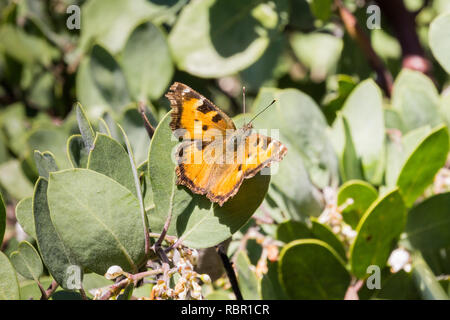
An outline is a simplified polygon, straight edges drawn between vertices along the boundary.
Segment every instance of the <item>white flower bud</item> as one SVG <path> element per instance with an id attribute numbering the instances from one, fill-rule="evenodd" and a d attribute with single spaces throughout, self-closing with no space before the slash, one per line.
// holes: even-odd
<path id="1" fill-rule="evenodd" d="M 209 284 L 211 283 L 211 279 L 209 275 L 207 274 L 202 274 L 201 276 L 200 274 L 200 278 L 205 284 Z"/>
<path id="2" fill-rule="evenodd" d="M 388 264 L 392 267 L 392 272 L 396 273 L 397 272 L 402 269 L 406 266 L 410 259 L 410 255 L 409 252 L 402 248 L 398 248 L 393 251 L 390 256 L 388 260 Z"/>
<path id="3" fill-rule="evenodd" d="M 120 266 L 114 265 L 109 268 L 105 274 L 105 277 L 109 280 L 113 280 L 120 276 L 124 274 L 124 272 L 122 268 Z"/>

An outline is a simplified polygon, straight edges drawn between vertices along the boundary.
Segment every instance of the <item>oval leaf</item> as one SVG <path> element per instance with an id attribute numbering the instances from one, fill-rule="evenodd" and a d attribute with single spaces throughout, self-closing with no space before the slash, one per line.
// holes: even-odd
<path id="1" fill-rule="evenodd" d="M 18 281 L 16 272 L 13 267 L 11 263 L 7 257 L 4 253 L 0 251 L 0 300 L 16 300 L 20 299 L 20 294 Z"/>
<path id="2" fill-rule="evenodd" d="M 365 178 L 374 184 L 380 184 L 383 176 L 384 168 L 384 157 L 379 155 L 384 154 L 384 141 L 385 137 L 384 116 L 382 104 L 382 95 L 381 91 L 374 81 L 370 79 L 359 83 L 347 99 L 341 111 L 343 115 L 347 119 L 357 155 L 361 160 Z M 367 121 L 367 114 L 370 114 L 370 121 Z"/>
<path id="3" fill-rule="evenodd" d="M 43 267 L 41 259 L 38 253 L 34 247 L 30 243 L 26 241 L 22 241 L 19 245 L 17 250 L 12 253 L 10 257 L 11 262 L 18 273 L 19 273 L 24 277 L 28 279 L 32 279 L 38 282 L 39 278 L 43 272 Z"/>
<path id="4" fill-rule="evenodd" d="M 357 227 L 357 235 L 350 249 L 350 263 L 352 271 L 357 278 L 364 278 L 369 274 L 365 273 L 370 265 L 376 265 L 381 268 L 385 266 L 393 245 L 397 238 L 403 230 L 406 222 L 406 209 L 402 198 L 398 189 L 395 189 L 381 197 L 371 205 L 360 221 Z"/>
<path id="5" fill-rule="evenodd" d="M 408 207 L 412 206 L 415 201 L 433 181 L 435 175 L 445 163 L 449 147 L 449 137 L 447 128 L 443 126 L 434 130 L 426 137 L 422 141 L 416 149 L 411 154 L 404 164 L 401 170 L 396 183 L 399 188 L 401 193 L 404 198 L 405 203 Z"/>
<path id="6" fill-rule="evenodd" d="M 359 180 L 350 180 L 341 186 L 339 190 L 337 198 L 337 202 L 338 206 L 345 206 L 342 212 L 343 217 L 344 221 L 348 224 L 354 229 L 356 229 L 358 223 L 361 218 L 365 212 L 369 207 L 376 199 L 378 195 L 376 189 L 366 182 Z M 351 204 L 348 204 L 348 200 L 352 202 Z"/>
<path id="7" fill-rule="evenodd" d="M 294 241 L 283 248 L 280 254 L 279 271 L 280 280 L 288 296 L 293 299 L 306 299 L 310 300 L 319 299 L 343 299 L 350 283 L 351 277 L 346 269 L 342 260 L 334 250 L 324 242 L 319 240 L 308 239 Z"/>
<path id="8" fill-rule="evenodd" d="M 48 189 L 48 200 L 51 217 L 54 224 L 64 243 L 70 250 L 81 265 L 98 274 L 104 274 L 111 265 L 120 265 L 124 270 L 136 272 L 144 258 L 144 241 L 143 226 L 139 209 L 139 204 L 135 196 L 127 189 L 110 178 L 97 172 L 85 169 L 70 169 L 51 174 Z"/>
<path id="9" fill-rule="evenodd" d="M 128 154 L 122 146 L 114 139 L 106 135 L 99 133 L 97 133 L 94 141 L 93 148 L 89 155 L 88 160 L 87 168 L 103 174 L 111 178 L 125 187 L 135 195 L 136 195 L 136 189 L 131 166 Z"/>
<path id="10" fill-rule="evenodd" d="M 69 289 L 70 284 L 69 283 L 70 273 L 67 273 L 71 266 L 77 266 L 77 264 L 74 257 L 69 250 L 64 244 L 51 219 L 48 204 L 47 197 L 48 181 L 40 177 L 36 183 L 33 198 L 33 214 L 36 233 L 36 238 L 41 255 L 44 263 L 55 280 L 64 288 Z"/>
<path id="11" fill-rule="evenodd" d="M 436 126 L 442 121 L 438 112 L 439 96 L 436 87 L 430 78 L 419 71 L 415 71 L 408 69 L 403 69 L 397 77 L 393 87 L 391 102 L 394 110 L 398 111 L 406 132 L 425 125 Z"/>
<path id="12" fill-rule="evenodd" d="M 450 22 L 450 13 L 445 13 L 434 19 L 430 25 L 429 32 L 429 44 L 433 54 L 436 59 L 446 71 L 450 74 L 450 42 L 449 38 Z"/>
<path id="13" fill-rule="evenodd" d="M 16 217 L 19 223 L 24 230 L 27 234 L 35 239 L 36 239 L 36 234 L 33 214 L 32 205 L 32 197 L 28 197 L 23 199 L 17 204 L 15 212 L 16 212 Z"/>
<path id="14" fill-rule="evenodd" d="M 430 197 L 411 209 L 408 215 L 406 227 L 406 235 L 405 239 L 415 248 L 422 250 L 430 250 L 450 247 L 450 233 L 448 232 L 450 224 L 450 193 L 443 193 Z"/>
<path id="15" fill-rule="evenodd" d="M 169 35 L 169 42 L 174 59 L 179 69 L 200 77 L 220 77 L 235 73 L 248 67 L 261 57 L 268 45 L 272 34 L 278 33 L 280 26 L 285 23 L 283 16 L 288 8 L 288 2 L 284 0 L 270 3 L 274 6 L 270 6 L 266 0 L 261 3 L 244 3 L 238 0 L 228 1 L 206 0 L 191 2 L 183 8 L 176 24 Z M 229 20 L 232 15 L 234 19 Z"/>
<path id="16" fill-rule="evenodd" d="M 165 36 L 161 30 L 150 22 L 145 22 L 136 28 L 132 33 L 128 39 L 123 52 L 122 61 L 123 70 L 129 86 L 130 92 L 135 101 L 144 101 L 158 99 L 164 92 L 172 78 L 174 70 L 168 45 Z"/>

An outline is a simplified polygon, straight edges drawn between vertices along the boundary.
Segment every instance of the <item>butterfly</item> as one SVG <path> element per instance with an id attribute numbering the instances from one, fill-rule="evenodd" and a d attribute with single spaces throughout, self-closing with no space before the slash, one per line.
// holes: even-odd
<path id="1" fill-rule="evenodd" d="M 194 193 L 205 195 L 211 201 L 217 203 L 221 206 L 237 193 L 244 179 L 252 178 L 262 169 L 269 166 L 276 161 L 281 161 L 288 149 L 281 142 L 271 138 L 254 132 L 251 121 L 238 130 L 229 117 L 209 100 L 186 85 L 175 81 L 166 95 L 171 105 L 171 118 L 170 127 L 180 142 L 175 152 L 177 184 L 186 186 Z"/>

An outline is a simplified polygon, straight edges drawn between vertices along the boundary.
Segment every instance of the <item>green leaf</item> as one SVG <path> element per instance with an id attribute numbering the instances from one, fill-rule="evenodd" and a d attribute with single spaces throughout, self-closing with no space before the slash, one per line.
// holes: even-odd
<path id="1" fill-rule="evenodd" d="M 169 235 L 181 237 L 185 245 L 196 248 L 202 248 L 214 246 L 228 238 L 245 224 L 263 201 L 270 181 L 270 176 L 257 175 L 250 179 L 245 179 L 238 192 L 233 198 L 228 200 L 222 207 L 212 203 L 203 195 L 194 195 L 185 187 L 176 185 L 175 163 L 172 159 L 175 146 L 179 143 L 173 135 L 169 125 L 171 120 L 170 113 L 165 116 L 156 129 L 150 145 L 148 169 L 153 192 L 153 196 L 156 210 L 149 215 L 149 224 L 153 232 L 160 232 L 163 227 L 169 213 L 173 214 L 168 232 Z"/>
<path id="2" fill-rule="evenodd" d="M 56 162 L 52 153 L 50 152 L 40 152 L 39 150 L 35 150 L 34 154 L 34 158 L 38 172 L 40 176 L 45 178 L 48 179 L 50 171 L 51 172 L 58 171 L 58 166 L 57 168 Z"/>
<path id="3" fill-rule="evenodd" d="M 335 250 L 336 254 L 337 252 L 343 260 L 346 260 L 346 253 L 343 244 L 327 225 L 322 224 L 318 222 L 316 218 L 311 218 L 312 227 L 311 230 L 315 238 L 316 238 L 326 243 Z"/>
<path id="4" fill-rule="evenodd" d="M 348 122 L 346 118 L 342 115 L 338 115 L 333 127 L 334 132 L 339 131 L 343 131 L 343 134 L 336 134 L 334 140 L 335 138 L 335 147 L 339 154 L 340 170 L 341 176 L 343 181 L 348 181 L 354 179 L 363 179 L 363 170 L 361 160 L 358 156 L 356 151 Z M 342 146 L 338 146 L 339 143 Z"/>
<path id="5" fill-rule="evenodd" d="M 145 161 L 142 165 L 137 168 L 140 178 L 142 186 L 141 186 L 145 208 L 146 212 L 155 207 L 153 197 L 153 195 L 151 183 L 148 172 L 148 161 Z"/>
<path id="6" fill-rule="evenodd" d="M 16 300 L 20 299 L 19 285 L 16 272 L 13 267 L 11 263 L 7 257 L 4 253 L 0 251 L 0 300 Z"/>
<path id="7" fill-rule="evenodd" d="M 311 0 L 309 4 L 312 12 L 318 19 L 326 21 L 330 18 L 332 11 L 333 4 L 332 0 Z"/>
<path id="8" fill-rule="evenodd" d="M 80 103 L 86 107 L 86 111 L 89 117 L 96 118 L 100 117 L 105 111 L 111 110 L 109 103 L 105 97 L 103 96 L 99 86 L 95 82 L 93 77 L 91 73 L 91 60 L 89 56 L 82 59 L 78 68 L 76 76 L 76 92 L 77 98 Z"/>
<path id="9" fill-rule="evenodd" d="M 438 111 L 439 98 L 437 90 L 434 84 L 429 77 L 418 71 L 405 69 L 400 72 L 395 81 L 391 99 L 393 108 L 398 111 L 402 120 L 406 132 L 425 125 L 435 126 L 442 122 Z"/>
<path id="10" fill-rule="evenodd" d="M 414 252 L 412 255 L 412 272 L 413 278 L 416 284 L 416 287 L 420 293 L 421 297 L 426 300 L 448 300 L 449 296 L 445 292 L 439 283 L 420 253 L 421 252 Z"/>
<path id="11" fill-rule="evenodd" d="M 449 39 L 450 21 L 450 12 L 448 12 L 439 16 L 431 22 L 428 35 L 430 48 L 433 54 L 436 59 L 445 70 L 450 74 L 450 43 Z"/>
<path id="12" fill-rule="evenodd" d="M 157 99 L 163 94 L 172 78 L 174 72 L 174 68 L 165 35 L 161 30 L 150 22 L 145 22 L 137 27 L 131 34 L 126 43 L 121 60 L 124 72 L 131 94 L 135 101 L 144 101 Z"/>
<path id="13" fill-rule="evenodd" d="M 31 196 L 33 192 L 33 186 L 24 174 L 17 160 L 11 160 L 7 162 L 0 165 L 0 182 L 1 186 L 5 189 L 7 193 L 16 199 L 20 199 Z"/>
<path id="14" fill-rule="evenodd" d="M 376 265 L 381 268 L 385 266 L 393 245 L 404 228 L 406 221 L 406 210 L 405 205 L 398 189 L 394 189 L 383 196 L 381 196 L 369 207 L 357 226 L 357 235 L 350 249 L 350 264 L 353 274 L 361 280 L 367 276 L 367 268 L 371 265 Z"/>
<path id="15" fill-rule="evenodd" d="M 397 179 L 397 184 L 407 207 L 412 206 L 415 201 L 433 181 L 435 175 L 440 168 L 444 166 L 449 148 L 449 136 L 447 128 L 444 125 L 434 130 L 420 142 L 418 146 L 411 154 L 404 164 Z"/>
<path id="16" fill-rule="evenodd" d="M 248 67 L 259 59 L 269 45 L 270 39 L 279 32 L 286 22 L 288 6 L 288 2 L 284 0 L 275 2 L 263 1 L 254 1 L 247 4 L 237 0 L 227 1 L 208 0 L 191 2 L 184 7 L 178 19 L 169 36 L 169 44 L 175 61 L 179 69 L 200 77 L 220 77 L 233 74 Z"/>
<path id="17" fill-rule="evenodd" d="M 262 300 L 287 300 L 288 298 L 280 282 L 278 271 L 278 262 L 272 262 L 268 261 L 268 271 L 263 276 L 260 281 L 260 291 L 261 291 L 260 295 Z"/>
<path id="18" fill-rule="evenodd" d="M 110 137 L 101 133 L 97 133 L 94 141 L 93 148 L 89 155 L 88 160 L 87 168 L 94 171 L 101 173 L 111 178 L 126 188 L 136 196 L 137 196 L 133 175 L 128 155 L 124 148 L 117 141 Z"/>
<path id="19" fill-rule="evenodd" d="M 10 260 L 17 272 L 27 279 L 32 279 L 37 282 L 39 281 L 39 277 L 43 274 L 43 267 L 41 259 L 38 253 L 34 247 L 30 243 L 26 241 L 22 241 L 19 245 L 18 250 L 13 252 L 10 256 Z"/>
<path id="20" fill-rule="evenodd" d="M 84 143 L 83 139 L 81 135 L 71 135 L 67 141 L 67 156 L 73 168 L 86 168 L 88 160 L 89 152 Z"/>
<path id="21" fill-rule="evenodd" d="M 85 147 L 89 150 L 93 149 L 94 144 L 95 134 L 93 129 L 88 119 L 82 106 L 78 103 L 76 107 L 76 114 L 78 125 Z"/>
<path id="22" fill-rule="evenodd" d="M 448 231 L 450 223 L 450 216 L 449 212 L 450 204 L 450 193 L 441 193 L 426 199 L 411 209 L 408 215 L 405 232 L 406 232 L 404 240 L 408 241 L 413 248 L 420 250 L 431 250 L 449 247 L 450 245 L 450 235 Z"/>
<path id="23" fill-rule="evenodd" d="M 69 267 L 78 265 L 75 260 L 74 256 L 63 242 L 59 233 L 56 229 L 51 218 L 47 200 L 47 196 L 48 182 L 44 178 L 40 177 L 36 183 L 33 198 L 33 212 L 37 243 L 44 263 L 55 280 L 64 288 L 68 288 L 70 279 L 70 274 L 68 273 Z"/>
<path id="24" fill-rule="evenodd" d="M 385 267 L 381 272 L 381 288 L 379 289 L 374 288 L 370 289 L 364 284 L 358 292 L 358 296 L 360 300 L 375 299 L 404 300 L 417 300 L 421 298 L 417 291 L 412 277 L 412 273 L 408 273 L 402 270 L 392 274 L 389 267 Z"/>
<path id="25" fill-rule="evenodd" d="M 6 209 L 3 197 L 0 192 L 0 246 L 1 246 L 3 239 L 6 227 Z"/>
<path id="26" fill-rule="evenodd" d="M 281 241 L 288 243 L 295 240 L 307 238 L 312 238 L 314 237 L 310 229 L 303 222 L 299 222 L 294 220 L 288 220 L 278 225 L 276 233 L 276 238 Z"/>
<path id="27" fill-rule="evenodd" d="M 341 111 L 343 115 L 348 121 L 356 153 L 361 160 L 364 174 L 368 181 L 374 184 L 380 184 L 382 180 L 384 169 L 384 159 L 383 155 L 385 151 L 384 147 L 385 135 L 384 118 L 382 104 L 382 92 L 372 79 L 368 79 L 358 84 L 347 99 Z M 370 113 L 370 121 L 367 121 L 367 117 Z"/>
<path id="28" fill-rule="evenodd" d="M 237 271 L 237 275 L 239 287 L 243 297 L 246 300 L 257 300 L 261 299 L 258 293 L 259 283 L 258 279 L 254 270 L 254 266 L 252 266 L 250 261 L 248 257 L 244 251 L 240 251 L 237 255 L 236 259 L 235 264 Z"/>
<path id="29" fill-rule="evenodd" d="M 80 47 L 88 49 L 91 42 L 95 39 L 113 53 L 117 53 L 122 49 L 134 28 L 138 24 L 142 21 L 150 19 L 156 23 L 160 23 L 169 20 L 173 14 L 172 10 L 176 10 L 186 1 L 157 1 L 135 0 L 131 2 L 119 0 L 99 0 L 87 2 L 82 7 L 81 31 Z"/>
<path id="30" fill-rule="evenodd" d="M 343 299 L 350 283 L 351 277 L 346 269 L 342 260 L 336 252 L 329 245 L 322 241 L 313 239 L 306 240 L 297 240 L 290 243 L 283 248 L 280 254 L 279 265 L 279 275 L 281 283 L 289 297 L 292 299 Z"/>
<path id="31" fill-rule="evenodd" d="M 344 221 L 348 224 L 354 229 L 356 229 L 358 223 L 365 212 L 378 196 L 377 190 L 368 183 L 360 180 L 350 180 L 341 186 L 338 193 L 337 200 L 337 205 L 340 206 L 346 205 L 342 212 L 343 217 Z M 350 198 L 353 203 L 351 204 L 346 204 Z"/>
<path id="32" fill-rule="evenodd" d="M 411 156 L 412 152 L 416 149 L 423 139 L 427 137 L 431 131 L 431 127 L 429 125 L 414 129 L 408 132 L 402 136 L 400 142 L 398 138 L 388 139 L 387 142 L 387 157 L 385 179 L 386 185 L 389 187 L 394 187 L 403 166 L 406 160 Z"/>
<path id="33" fill-rule="evenodd" d="M 89 68 L 93 82 L 103 98 L 113 110 L 118 111 L 127 105 L 130 101 L 126 80 L 120 67 L 112 55 L 99 45 L 95 45 L 90 53 Z"/>
<path id="34" fill-rule="evenodd" d="M 70 166 L 70 164 L 66 156 L 66 145 L 67 133 L 61 128 L 38 128 L 31 133 L 27 140 L 28 145 L 31 151 L 35 150 L 48 151 L 52 153 L 59 168 L 66 168 Z"/>
<path id="35" fill-rule="evenodd" d="M 50 65 L 51 61 L 58 57 L 58 50 L 50 45 L 44 38 L 33 35 L 30 33 L 26 33 L 22 28 L 16 27 L 11 24 L 4 23 L 0 29 L 0 38 L 4 40 L 0 45 L 0 49 L 14 59 L 24 64 L 28 64 L 39 63 L 46 66 Z"/>
<path id="36" fill-rule="evenodd" d="M 37 238 L 35 228 L 32 206 L 32 197 L 28 197 L 23 199 L 17 204 L 15 212 L 16 213 L 16 217 L 19 223 L 26 233 L 35 239 Z"/>
<path id="37" fill-rule="evenodd" d="M 140 165 L 141 164 L 148 159 L 148 155 L 150 144 L 150 139 L 145 128 L 143 120 L 141 115 L 136 105 L 132 104 L 131 108 L 127 108 L 123 114 L 122 118 L 121 123 L 128 136 L 135 155 L 136 163 Z"/>
<path id="38" fill-rule="evenodd" d="M 290 43 L 294 53 L 301 63 L 307 67 L 310 71 L 310 77 L 313 82 L 320 82 L 325 80 L 327 76 L 335 72 L 337 64 L 340 58 L 343 48 L 343 41 L 342 39 L 331 34 L 319 32 L 304 33 L 298 32 L 293 32 L 290 37 Z"/>
<path id="39" fill-rule="evenodd" d="M 144 257 L 144 238 L 142 221 L 139 212 L 139 205 L 135 196 L 127 189 L 110 178 L 97 172 L 85 169 L 70 169 L 55 173 L 51 173 L 48 186 L 48 203 L 52 220 L 64 243 L 82 266 L 98 274 L 104 274 L 111 265 L 118 265 L 127 271 L 136 272 Z"/>

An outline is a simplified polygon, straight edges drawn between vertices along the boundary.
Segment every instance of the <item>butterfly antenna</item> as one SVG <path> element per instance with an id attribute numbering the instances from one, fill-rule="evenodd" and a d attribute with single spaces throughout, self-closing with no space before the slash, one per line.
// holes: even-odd
<path id="1" fill-rule="evenodd" d="M 243 106 L 244 122 L 244 126 L 245 124 L 245 116 L 246 110 L 245 97 L 245 93 L 246 89 L 244 85 L 243 88 Z"/>
<path id="2" fill-rule="evenodd" d="M 249 122 L 250 123 L 252 123 L 254 119 L 255 119 L 261 114 L 265 111 L 276 102 L 276 99 L 274 99 L 270 104 L 254 116 Z"/>

